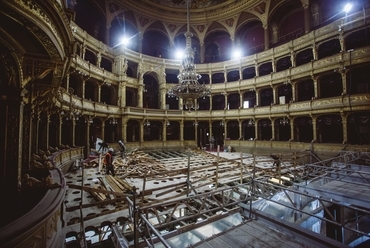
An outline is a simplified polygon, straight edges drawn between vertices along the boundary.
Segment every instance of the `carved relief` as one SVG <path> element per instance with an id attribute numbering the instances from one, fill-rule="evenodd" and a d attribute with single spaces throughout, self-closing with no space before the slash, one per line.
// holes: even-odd
<path id="1" fill-rule="evenodd" d="M 177 26 L 173 24 L 169 24 L 168 27 L 171 33 L 173 33 L 176 29 Z"/>
<path id="2" fill-rule="evenodd" d="M 204 33 L 203 32 L 205 29 L 205 25 L 197 25 L 197 27 L 196 25 L 197 29 L 200 33 Z"/>
<path id="3" fill-rule="evenodd" d="M 110 13 L 114 13 L 119 10 L 119 6 L 115 3 L 110 3 L 109 6 L 109 11 Z"/>
<path id="4" fill-rule="evenodd" d="M 225 20 L 225 22 L 229 27 L 233 27 L 234 21 L 234 19 L 232 18 L 228 18 L 230 19 Z"/>
<path id="5" fill-rule="evenodd" d="M 18 86 L 19 78 L 18 79 L 17 67 L 15 62 L 13 58 L 9 53 L 6 53 L 1 55 L 2 63 L 4 64 L 5 70 L 6 86 L 9 87 L 14 88 Z M 4 82 L 0 82 L 1 85 Z"/>
<path id="6" fill-rule="evenodd" d="M 265 12 L 266 4 L 267 3 L 263 2 L 261 3 L 254 8 L 254 10 L 260 14 L 264 14 Z"/>
<path id="7" fill-rule="evenodd" d="M 31 32 L 37 37 L 40 42 L 42 42 L 51 57 L 55 59 L 62 59 L 54 43 L 45 32 L 38 27 L 38 26 L 31 23 L 25 18 L 22 16 L 17 17 L 29 30 Z M 57 39 L 59 43 L 63 46 L 63 43 L 57 30 L 57 29 L 49 17 L 35 2 L 31 1 L 16 1 L 23 6 L 21 7 L 31 12 L 40 19 L 43 23 L 49 27 L 53 34 Z"/>

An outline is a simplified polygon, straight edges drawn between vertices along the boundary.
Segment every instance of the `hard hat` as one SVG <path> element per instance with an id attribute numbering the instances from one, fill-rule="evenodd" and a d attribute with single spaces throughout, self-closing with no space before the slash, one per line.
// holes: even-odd
<path id="1" fill-rule="evenodd" d="M 108 151 L 110 152 L 114 152 L 114 149 L 113 148 L 109 148 Z"/>

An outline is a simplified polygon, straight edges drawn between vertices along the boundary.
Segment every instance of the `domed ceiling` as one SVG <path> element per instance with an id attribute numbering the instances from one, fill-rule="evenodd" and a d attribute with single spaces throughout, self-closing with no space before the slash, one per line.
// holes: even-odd
<path id="1" fill-rule="evenodd" d="M 255 8 L 259 5 L 263 4 L 262 9 L 268 4 L 261 0 L 191 0 L 190 6 L 191 10 L 191 18 L 193 23 L 199 23 L 210 22 L 235 16 L 246 10 Z M 186 16 L 187 0 L 115 0 L 126 8 L 140 14 L 143 16 L 149 17 L 163 21 L 174 22 L 172 21 L 186 20 Z"/>

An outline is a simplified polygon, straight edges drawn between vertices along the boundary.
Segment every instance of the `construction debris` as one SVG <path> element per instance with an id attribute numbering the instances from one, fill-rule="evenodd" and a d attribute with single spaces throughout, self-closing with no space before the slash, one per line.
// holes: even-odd
<path id="1" fill-rule="evenodd" d="M 167 170 L 164 164 L 160 161 L 151 157 L 147 154 L 140 150 L 136 149 L 126 154 L 125 158 L 115 157 L 113 164 L 115 168 L 116 174 L 123 178 L 130 177 L 142 177 L 145 175 L 154 174 L 164 172 L 168 171 Z"/>

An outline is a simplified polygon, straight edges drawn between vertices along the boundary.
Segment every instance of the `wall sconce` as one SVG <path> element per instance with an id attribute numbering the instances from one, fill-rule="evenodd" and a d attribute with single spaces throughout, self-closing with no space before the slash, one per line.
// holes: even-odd
<path id="1" fill-rule="evenodd" d="M 290 122 L 288 118 L 284 117 L 281 119 L 280 120 L 280 125 L 285 126 L 285 125 L 289 125 Z"/>
<path id="2" fill-rule="evenodd" d="M 220 126 L 223 127 L 224 127 L 225 124 L 223 119 L 220 123 Z"/>
<path id="3" fill-rule="evenodd" d="M 109 123 L 112 125 L 117 125 L 118 123 L 117 119 L 113 118 L 109 120 L 111 121 Z"/>
<path id="4" fill-rule="evenodd" d="M 91 116 L 87 116 L 87 118 L 85 118 L 85 123 L 87 123 L 92 124 L 93 122 L 93 117 Z"/>
<path id="5" fill-rule="evenodd" d="M 89 124 L 93 123 L 93 118 L 94 117 L 90 116 L 88 118 L 88 123 L 91 123 Z"/>
<path id="6" fill-rule="evenodd" d="M 255 121 L 253 119 L 249 119 L 248 124 L 246 125 L 250 126 L 254 126 L 255 125 Z"/>
<path id="7" fill-rule="evenodd" d="M 166 122 L 166 126 L 170 126 L 170 123 L 167 119 Z"/>
<path id="8" fill-rule="evenodd" d="M 144 122 L 144 127 L 150 127 L 150 122 L 146 119 Z"/>
<path id="9" fill-rule="evenodd" d="M 193 126 L 198 126 L 198 123 L 196 119 L 193 123 Z"/>

